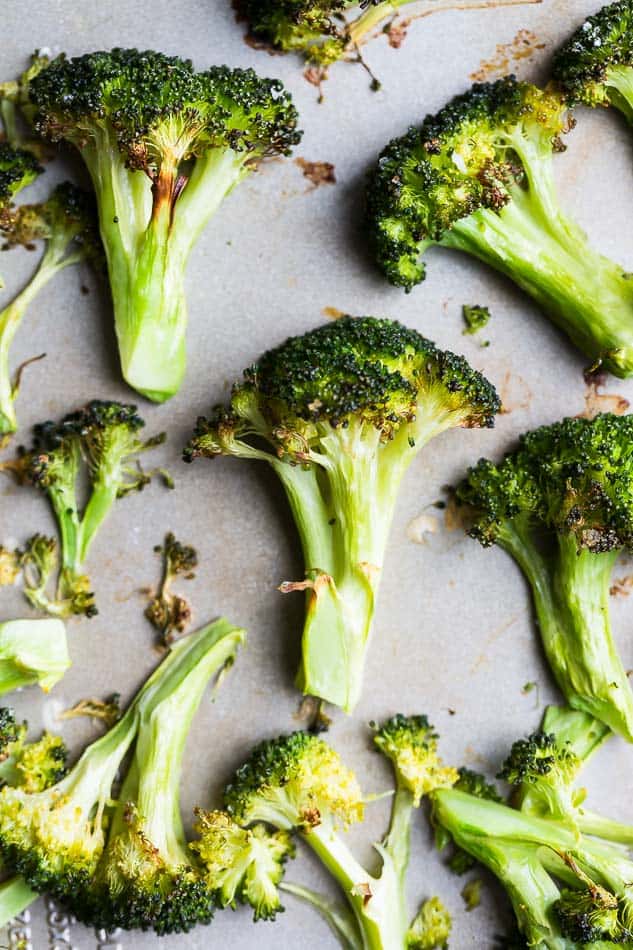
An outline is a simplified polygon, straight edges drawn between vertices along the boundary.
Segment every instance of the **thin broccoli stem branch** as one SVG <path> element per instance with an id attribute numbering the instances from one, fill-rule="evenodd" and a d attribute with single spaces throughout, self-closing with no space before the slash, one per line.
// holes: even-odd
<path id="1" fill-rule="evenodd" d="M 363 950 L 363 943 L 354 914 L 349 911 L 347 907 L 325 897 L 309 888 L 289 882 L 282 882 L 279 886 L 281 890 L 291 894 L 314 907 L 326 922 L 340 943 L 342 950 Z"/>
<path id="2" fill-rule="evenodd" d="M 41 896 L 31 889 L 21 876 L 12 876 L 0 884 L 0 927 L 6 926 L 12 919 L 25 910 Z"/>
<path id="3" fill-rule="evenodd" d="M 414 810 L 413 795 L 407 788 L 398 787 L 393 797 L 389 830 L 382 847 L 390 856 L 399 879 L 403 902 L 405 898 L 405 890 L 406 874 L 410 857 L 410 839 L 412 815 Z"/>
<path id="4" fill-rule="evenodd" d="M 605 840 L 633 847 L 633 826 L 627 825 L 581 808 L 578 812 L 577 825 L 584 834 L 595 836 Z"/>

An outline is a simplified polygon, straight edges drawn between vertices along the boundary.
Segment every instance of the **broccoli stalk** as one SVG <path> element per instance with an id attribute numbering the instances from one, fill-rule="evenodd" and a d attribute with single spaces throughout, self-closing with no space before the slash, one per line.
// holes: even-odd
<path id="1" fill-rule="evenodd" d="M 179 389 L 185 370 L 185 333 L 187 318 L 184 285 L 185 264 L 192 246 L 225 196 L 268 155 L 287 154 L 298 139 L 296 111 L 279 81 L 260 79 L 253 71 L 215 67 L 197 74 L 190 61 L 149 51 L 115 49 L 70 59 L 60 56 L 29 77 L 21 108 L 38 133 L 54 141 L 66 140 L 78 148 L 89 171 L 96 194 L 101 234 L 108 266 L 123 375 L 128 383 L 148 398 L 162 403 Z"/>
<path id="2" fill-rule="evenodd" d="M 193 437 L 185 451 L 186 461 L 202 456 L 228 455 L 266 461 L 281 479 L 303 546 L 306 579 L 281 585 L 282 591 L 306 590 L 307 603 L 301 664 L 297 679 L 299 689 L 352 711 L 360 696 L 365 657 L 388 534 L 402 476 L 421 448 L 433 437 L 452 427 L 490 426 L 500 403 L 492 386 L 460 357 L 441 351 L 416 332 L 390 320 L 346 317 L 286 342 L 263 356 L 234 388 L 229 409 L 218 408 L 210 419 L 199 418 Z"/>
<path id="3" fill-rule="evenodd" d="M 89 579 L 82 569 L 96 533 L 117 499 L 142 488 L 151 480 L 151 474 L 143 472 L 138 463 L 138 455 L 164 441 L 164 433 L 142 442 L 139 433 L 144 424 L 133 405 L 94 400 L 86 406 L 66 416 L 58 423 L 48 422 L 35 426 L 33 447 L 19 459 L 17 466 L 23 480 L 39 488 L 46 494 L 56 518 L 61 544 L 61 565 L 55 595 L 51 597 L 47 591 L 47 585 L 57 566 L 57 544 L 54 539 L 37 535 L 31 538 L 22 557 L 25 577 L 25 594 L 33 606 L 60 617 L 76 614 L 95 615 L 97 611 Z M 87 474 L 90 488 L 86 504 L 80 507 L 78 495 L 81 480 Z"/>
<path id="4" fill-rule="evenodd" d="M 238 823 L 247 827 L 254 822 L 262 822 L 280 830 L 297 833 L 312 850 L 340 887 L 348 902 L 348 910 L 305 888 L 289 885 L 281 886 L 313 905 L 337 934 L 342 946 L 362 950 L 402 950 L 407 944 L 409 928 L 404 892 L 405 876 L 409 858 L 409 839 L 412 814 L 422 795 L 435 789 L 450 786 L 457 778 L 457 771 L 443 766 L 436 753 L 437 737 L 425 717 L 395 716 L 380 727 L 375 734 L 376 745 L 393 763 L 396 787 L 388 835 L 383 842 L 375 845 L 383 863 L 379 876 L 371 874 L 358 862 L 341 836 L 339 828 L 363 819 L 363 802 L 356 778 L 339 757 L 323 740 L 305 733 L 297 733 L 260 744 L 237 772 L 225 792 L 226 808 Z M 416 918 L 414 928 L 421 937 L 421 922 Z"/>
<path id="5" fill-rule="evenodd" d="M 57 187 L 45 202 L 33 205 L 22 205 L 12 211 L 5 222 L 0 221 L 0 234 L 6 239 L 8 248 L 19 244 L 30 248 L 37 239 L 45 241 L 45 249 L 36 271 L 28 283 L 0 313 L 0 441 L 18 431 L 15 407 L 23 364 L 12 379 L 9 362 L 10 347 L 27 309 L 45 286 L 64 268 L 88 260 L 100 267 L 102 254 L 96 225 L 96 216 L 90 195 L 66 181 Z"/>
<path id="6" fill-rule="evenodd" d="M 509 277 L 536 300 L 551 318 L 591 360 L 619 376 L 633 374 L 633 336 L 630 317 L 633 305 L 633 281 L 622 267 L 593 251 L 581 229 L 561 211 L 554 183 L 552 153 L 563 149 L 560 136 L 572 126 L 564 97 L 551 89 L 543 90 L 508 77 L 491 84 L 477 84 L 422 124 L 387 146 L 369 180 L 367 192 L 368 223 L 377 261 L 389 281 L 409 290 L 426 276 L 422 255 L 434 243 L 470 253 Z"/>
<path id="7" fill-rule="evenodd" d="M 71 665 L 68 653 L 65 625 L 58 619 L 30 619 L 6 621 L 0 624 L 0 695 L 33 684 L 39 684 L 44 692 L 49 692 L 62 678 Z"/>
<path id="8" fill-rule="evenodd" d="M 612 106 L 620 110 L 629 122 L 633 123 L 633 10 L 630 0 L 619 0 L 604 7 L 593 16 L 588 17 L 556 54 L 553 66 L 554 77 L 559 82 L 572 103 L 582 103 L 589 106 Z"/>
<path id="9" fill-rule="evenodd" d="M 626 672 L 614 644 L 609 617 L 610 574 L 619 550 L 629 548 L 633 534 L 633 456 L 630 449 L 633 432 L 633 418 L 603 414 L 591 420 L 570 418 L 522 435 L 517 451 L 508 453 L 498 466 L 484 459 L 471 469 L 457 491 L 458 499 L 470 507 L 474 523 L 469 533 L 486 547 L 496 542 L 515 558 L 531 586 L 542 641 L 550 667 L 569 705 L 594 717 L 633 742 L 633 699 Z"/>
<path id="10" fill-rule="evenodd" d="M 84 920 L 106 914 L 98 869 L 106 846 L 105 861 L 107 867 L 119 833 L 125 834 L 116 815 L 106 844 L 107 820 L 112 802 L 112 786 L 124 757 L 142 728 L 144 739 L 132 765 L 127 791 L 138 776 L 139 754 L 144 754 L 143 765 L 152 772 L 157 800 L 142 798 L 150 817 L 159 811 L 167 824 L 164 829 L 151 828 L 160 843 L 172 827 L 180 834 L 171 776 L 165 771 L 159 774 L 160 749 L 165 751 L 164 767 L 177 764 L 183 739 L 177 725 L 184 708 L 184 720 L 188 723 L 191 711 L 187 697 L 189 686 L 199 698 L 199 684 L 233 656 L 244 635 L 222 620 L 176 643 L 156 671 L 148 679 L 117 724 L 85 750 L 76 764 L 65 777 L 43 792 L 7 787 L 0 790 L 0 852 L 9 870 L 21 874 L 35 891 L 49 893 L 72 907 Z M 128 871 L 133 879 L 135 868 L 138 895 L 158 897 L 163 881 L 158 855 L 140 831 L 137 843 L 145 841 L 146 864 L 139 866 L 130 850 Z M 112 862 L 104 876 L 111 884 L 114 907 L 125 870 Z M 138 900 L 120 909 L 131 917 L 141 912 Z M 171 709 L 171 723 L 165 723 L 161 711 Z M 162 812 L 161 795 L 166 795 L 166 814 Z M 154 725 L 165 727 L 165 732 L 154 732 Z M 130 843 L 134 842 L 133 826 L 129 828 Z M 157 916 L 161 905 L 153 901 Z M 150 870 L 158 877 L 153 881 Z"/>

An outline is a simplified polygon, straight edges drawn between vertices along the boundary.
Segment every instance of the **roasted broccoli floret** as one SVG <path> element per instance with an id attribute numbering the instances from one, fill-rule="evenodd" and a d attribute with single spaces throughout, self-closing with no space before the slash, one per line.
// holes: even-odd
<path id="1" fill-rule="evenodd" d="M 10 226 L 13 210 L 13 202 L 18 193 L 33 182 L 44 171 L 36 157 L 30 151 L 14 147 L 7 142 L 0 140 L 0 227 Z"/>
<path id="2" fill-rule="evenodd" d="M 195 549 L 178 541 L 173 533 L 169 532 L 165 538 L 164 544 L 153 549 L 162 557 L 161 579 L 156 593 L 152 595 L 145 611 L 145 615 L 159 635 L 163 644 L 169 644 L 176 634 L 184 632 L 191 621 L 192 614 L 189 602 L 183 597 L 172 592 L 171 587 L 175 579 L 179 576 L 192 579 L 198 563 L 198 556 Z"/>
<path id="3" fill-rule="evenodd" d="M 222 620 L 176 643 L 156 671 L 148 679 L 117 724 L 109 732 L 89 746 L 65 777 L 45 791 L 30 792 L 24 788 L 0 788 L 0 852 L 8 870 L 22 875 L 34 891 L 51 893 L 83 920 L 99 925 L 155 926 L 159 933 L 192 925 L 194 918 L 208 920 L 213 899 L 202 878 L 195 878 L 182 830 L 178 804 L 180 761 L 189 723 L 209 677 L 233 657 L 243 638 L 243 633 Z M 112 786 L 122 761 L 136 740 L 134 754 L 117 803 L 112 802 Z"/>
<path id="4" fill-rule="evenodd" d="M 438 898 L 434 896 L 423 903 L 407 934 L 407 950 L 445 950 L 448 946 L 452 923 L 451 915 Z"/>
<path id="5" fill-rule="evenodd" d="M 419 450 L 434 436 L 451 427 L 491 426 L 500 403 L 493 387 L 462 358 L 440 350 L 415 331 L 387 319 L 345 317 L 285 342 L 244 372 L 244 382 L 235 384 L 229 408 L 217 408 L 209 419 L 200 418 L 184 456 L 187 461 L 203 456 L 231 455 L 268 462 L 282 481 L 302 541 L 306 579 L 282 585 L 282 591 L 306 590 L 307 604 L 301 665 L 297 679 L 299 689 L 352 711 L 361 693 L 363 667 L 388 534 L 402 475 Z"/>
<path id="6" fill-rule="evenodd" d="M 367 185 L 368 228 L 377 261 L 389 281 L 410 290 L 425 277 L 424 251 L 433 244 L 468 252 L 509 277 L 531 296 L 593 362 L 622 377 L 633 373 L 633 278 L 620 266 L 594 252 L 580 228 L 561 210 L 554 183 L 552 154 L 563 149 L 561 137 L 573 125 L 564 96 L 552 88 L 544 90 L 509 76 L 494 83 L 476 84 L 434 116 L 428 116 L 420 128 L 413 128 L 384 148 Z"/>
<path id="7" fill-rule="evenodd" d="M 27 619 L 7 621 L 0 624 L 0 696 L 12 690 L 37 683 L 46 692 L 50 691 L 56 683 L 60 681 L 71 665 L 67 644 L 66 632 L 63 622 L 57 619 Z"/>
<path id="8" fill-rule="evenodd" d="M 22 106 L 38 134 L 53 141 L 64 140 L 79 148 L 95 188 L 102 240 L 106 252 L 123 375 L 129 384 L 149 398 L 161 402 L 174 395 L 181 384 L 185 369 L 185 330 L 187 320 L 184 281 L 186 259 L 196 239 L 227 193 L 267 156 L 288 154 L 299 139 L 296 111 L 279 81 L 259 78 L 253 71 L 215 67 L 196 73 L 190 61 L 150 51 L 115 49 L 67 59 L 62 54 L 30 77 Z"/>
<path id="9" fill-rule="evenodd" d="M 628 678 L 613 641 L 609 617 L 609 594 L 611 571 L 620 551 L 630 549 L 633 538 L 633 417 L 602 414 L 592 420 L 572 418 L 523 434 L 516 450 L 508 453 L 498 465 L 482 459 L 457 488 L 457 499 L 469 506 L 473 521 L 470 534 L 486 547 L 496 542 L 515 558 L 531 586 L 542 641 L 551 669 L 569 705 L 600 720 L 616 732 L 633 742 L 633 699 Z"/>
<path id="10" fill-rule="evenodd" d="M 91 616 L 97 613 L 94 595 L 83 566 L 95 534 L 117 499 L 142 488 L 150 481 L 152 475 L 143 471 L 138 462 L 140 454 L 164 441 L 164 433 L 144 441 L 139 436 L 145 422 L 137 415 L 136 406 L 104 401 L 94 400 L 83 408 L 67 415 L 59 422 L 46 422 L 35 426 L 32 448 L 22 454 L 17 467 L 22 479 L 43 491 L 50 503 L 56 518 L 61 542 L 61 565 L 54 595 L 50 595 L 47 587 L 58 566 L 58 546 L 56 540 L 38 534 L 29 540 L 22 557 L 25 595 L 34 606 L 62 618 L 76 613 Z M 89 492 L 85 505 L 79 504 L 85 477 L 89 479 Z"/>
<path id="11" fill-rule="evenodd" d="M 34 299 L 55 275 L 65 268 L 83 261 L 88 261 L 99 270 L 103 267 L 103 257 L 97 226 L 96 209 L 91 195 L 68 182 L 57 186 L 50 197 L 42 203 L 21 205 L 13 209 L 3 222 L 0 217 L 0 235 L 5 241 L 5 248 L 21 245 L 31 249 L 36 242 L 43 241 L 45 248 L 36 272 L 25 287 L 0 313 L 0 442 L 18 430 L 15 404 L 24 363 L 12 376 L 9 364 L 10 347 L 27 309 Z"/>
<path id="12" fill-rule="evenodd" d="M 411 817 L 420 795 L 452 784 L 457 776 L 456 771 L 444 766 L 438 758 L 436 748 L 437 738 L 426 717 L 396 716 L 378 728 L 375 737 L 376 745 L 393 763 L 396 787 L 389 830 L 383 842 L 376 846 L 382 860 L 381 875 L 370 874 L 355 858 L 344 841 L 341 830 L 363 818 L 363 799 L 357 780 L 333 749 L 320 738 L 304 733 L 297 733 L 259 744 L 225 790 L 225 802 L 228 813 L 243 827 L 263 823 L 281 831 L 294 832 L 313 850 L 342 889 L 349 906 L 332 902 L 308 889 L 284 884 L 284 889 L 313 904 L 337 934 L 343 947 L 405 947 L 410 929 L 405 901 L 405 878 L 408 862 Z M 416 919 L 411 929 L 421 937 L 421 922 Z"/>
<path id="13" fill-rule="evenodd" d="M 588 17 L 556 54 L 553 66 L 553 74 L 573 103 L 582 103 L 589 106 L 613 106 L 621 111 L 629 122 L 633 122 L 633 3 L 629 0 L 619 0 L 604 7 L 595 15 Z"/>

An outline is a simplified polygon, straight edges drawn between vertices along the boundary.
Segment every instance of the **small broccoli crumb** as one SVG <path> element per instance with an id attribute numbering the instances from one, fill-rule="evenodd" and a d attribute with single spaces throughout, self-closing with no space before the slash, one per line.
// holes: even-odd
<path id="1" fill-rule="evenodd" d="M 120 693 L 114 693 L 109 697 L 103 700 L 93 698 L 83 699 L 59 714 L 58 719 L 68 719 L 80 717 L 86 717 L 103 722 L 110 729 L 121 717 Z"/>
<path id="2" fill-rule="evenodd" d="M 189 580 L 195 577 L 195 569 L 198 564 L 198 556 L 196 551 L 191 545 L 185 545 L 178 541 L 173 533 L 166 534 L 164 545 L 155 547 L 154 551 L 162 556 L 162 575 L 158 590 L 150 600 L 145 610 L 145 616 L 160 635 L 162 645 L 167 646 L 172 642 L 176 634 L 182 634 L 190 624 L 193 615 L 188 600 L 171 592 L 171 586 L 175 578 L 179 576 Z"/>
<path id="3" fill-rule="evenodd" d="M 463 334 L 474 335 L 487 325 L 490 319 L 491 315 L 489 308 L 481 305 L 465 305 L 461 308 L 465 327 L 462 332 Z"/>
<path id="4" fill-rule="evenodd" d="M 478 878 L 474 878 L 466 883 L 462 889 L 461 896 L 468 912 L 470 912 L 479 907 L 481 900 L 481 895 L 482 881 Z"/>

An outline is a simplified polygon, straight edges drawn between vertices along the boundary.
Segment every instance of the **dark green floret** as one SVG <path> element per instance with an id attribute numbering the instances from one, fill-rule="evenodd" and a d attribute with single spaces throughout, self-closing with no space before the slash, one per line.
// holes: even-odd
<path id="1" fill-rule="evenodd" d="M 586 355 L 616 375 L 626 376 L 633 372 L 633 336 L 630 329 L 633 310 L 633 281 L 621 266 L 595 253 L 580 228 L 561 210 L 554 181 L 552 156 L 563 150 L 562 137 L 573 125 L 565 97 L 551 86 L 543 90 L 510 76 L 492 83 L 477 84 L 447 104 L 437 115 L 427 117 L 420 128 L 414 128 L 385 147 L 368 179 L 366 195 L 368 231 L 377 262 L 390 282 L 409 291 L 425 277 L 424 251 L 433 244 L 467 252 L 509 277 L 531 296 Z"/>
<path id="2" fill-rule="evenodd" d="M 613 106 L 621 111 L 629 122 L 633 121 L 633 5 L 630 0 L 619 1 L 605 6 L 595 14 L 588 17 L 557 52 L 553 63 L 553 74 L 573 103 L 582 103 L 589 106 Z"/>
<path id="3" fill-rule="evenodd" d="M 218 66 L 196 73 L 191 61 L 154 52 L 119 48 L 70 58 L 60 55 L 51 62 L 40 61 L 22 87 L 21 111 L 39 135 L 54 142 L 65 140 L 79 149 L 95 188 L 101 235 L 107 259 L 123 375 L 132 386 L 152 400 L 165 401 L 179 389 L 185 370 L 185 334 L 187 318 L 184 285 L 185 262 L 195 241 L 228 192 L 266 157 L 288 154 L 300 138 L 295 107 L 279 80 L 262 79 L 251 70 Z"/>
<path id="4" fill-rule="evenodd" d="M 522 435 L 517 449 L 508 453 L 498 464 L 482 459 L 457 488 L 457 499 L 467 506 L 473 523 L 469 533 L 486 547 L 496 542 L 516 559 L 532 588 L 535 608 L 545 652 L 555 677 L 569 705 L 594 717 L 632 742 L 633 738 L 633 701 L 629 681 L 612 636 L 609 617 L 609 594 L 613 567 L 620 552 L 631 549 L 633 535 L 633 417 L 602 414 L 591 420 L 573 417 Z"/>
<path id="5" fill-rule="evenodd" d="M 43 168 L 35 156 L 29 151 L 19 148 L 15 148 L 7 142 L 0 141 L 0 224 L 4 225 L 10 214 L 11 205 L 18 193 L 33 182 L 43 172 Z"/>
<path id="6" fill-rule="evenodd" d="M 363 667 L 388 534 L 402 476 L 424 444 L 444 430 L 455 427 L 491 427 L 500 402 L 493 386 L 462 358 L 440 349 L 416 332 L 388 319 L 345 317 L 283 343 L 245 371 L 243 382 L 235 384 L 229 406 L 216 408 L 209 418 L 199 418 L 184 460 L 224 455 L 263 460 L 272 466 L 285 487 L 302 542 L 305 564 L 305 579 L 281 585 L 284 592 L 303 590 L 307 597 L 302 662 L 297 681 L 300 689 L 351 711 L 360 697 Z"/>
<path id="7" fill-rule="evenodd" d="M 60 553 L 56 540 L 38 534 L 29 540 L 22 556 L 25 595 L 33 605 L 54 615 L 64 617 L 74 614 L 95 615 L 97 611 L 93 592 L 83 566 L 96 533 L 117 499 L 145 487 L 152 477 L 139 466 L 139 455 L 165 441 L 163 433 L 143 441 L 140 434 L 144 424 L 135 406 L 108 401 L 94 400 L 84 407 L 67 415 L 59 422 L 48 421 L 34 427 L 32 448 L 23 452 L 16 466 L 23 481 L 40 489 L 47 497 L 57 521 L 60 539 Z M 59 552 L 61 564 L 54 594 L 49 593 L 48 586 L 58 568 Z M 87 477 L 89 484 L 87 500 L 82 504 L 80 499 L 84 486 L 82 480 Z"/>

